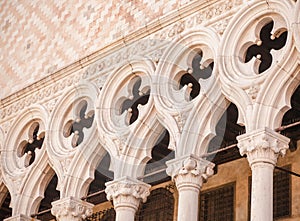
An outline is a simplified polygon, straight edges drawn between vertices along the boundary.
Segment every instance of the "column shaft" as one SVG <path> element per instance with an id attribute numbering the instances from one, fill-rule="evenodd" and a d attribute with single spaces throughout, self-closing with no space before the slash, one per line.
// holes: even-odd
<path id="1" fill-rule="evenodd" d="M 273 221 L 273 175 L 274 165 L 267 163 L 257 163 L 252 166 L 252 178 L 251 201 L 251 221 Z"/>
<path id="2" fill-rule="evenodd" d="M 124 207 L 120 208 L 120 207 L 116 209 L 116 221 L 133 221 L 135 220 L 135 216 L 136 210 L 132 208 L 128 208 Z"/>
<path id="3" fill-rule="evenodd" d="M 199 208 L 198 204 L 199 200 L 199 194 L 201 187 L 203 183 L 207 178 L 213 174 L 213 170 L 214 164 L 206 160 L 197 157 L 193 155 L 188 155 L 174 160 L 168 161 L 167 164 L 168 167 L 167 172 L 172 178 L 175 182 L 178 192 L 179 197 L 178 208 L 178 221 L 198 221 L 198 212 Z"/>
<path id="4" fill-rule="evenodd" d="M 274 166 L 276 165 L 278 156 L 280 155 L 284 155 L 288 148 L 289 140 L 288 138 L 268 128 L 263 128 L 250 133 L 241 135 L 237 137 L 238 145 L 241 155 L 246 155 L 252 170 L 252 178 L 251 201 L 251 221 L 273 221 L 273 176 Z"/>
<path id="5" fill-rule="evenodd" d="M 199 188 L 184 188 L 180 190 L 179 191 L 178 213 L 178 221 L 198 221 L 198 210 L 199 192 Z"/>

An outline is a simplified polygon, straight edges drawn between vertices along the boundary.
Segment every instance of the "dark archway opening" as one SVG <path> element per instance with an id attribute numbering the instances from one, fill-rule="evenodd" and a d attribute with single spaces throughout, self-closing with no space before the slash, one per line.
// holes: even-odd
<path id="1" fill-rule="evenodd" d="M 97 167 L 94 174 L 94 179 L 90 185 L 88 193 L 87 201 L 95 205 L 107 201 L 106 197 L 106 193 L 104 192 L 105 188 L 105 183 L 111 181 L 113 178 L 113 172 L 109 170 L 110 163 L 111 161 L 110 157 L 108 153 L 106 153 L 106 154 L 101 161 Z"/>
<path id="2" fill-rule="evenodd" d="M 55 201 L 60 199 L 60 194 L 58 190 L 56 190 L 58 179 L 56 174 L 54 174 L 54 175 L 50 181 L 45 191 L 44 198 L 41 202 L 40 205 L 37 217 L 37 219 L 45 221 L 53 220 L 56 218 L 51 214 L 51 210 L 52 206 L 51 203 Z"/>
<path id="3" fill-rule="evenodd" d="M 160 221 L 162 220 L 167 221 L 171 221 L 173 220 L 174 208 L 174 197 L 172 192 L 165 188 L 159 188 L 154 190 L 153 190 L 148 198 L 146 203 L 142 204 L 141 205 L 135 217 L 135 221 Z"/>
<path id="4" fill-rule="evenodd" d="M 218 122 L 216 126 L 216 135 L 210 142 L 208 149 L 208 153 L 218 150 L 237 143 L 236 137 L 241 134 L 245 133 L 245 127 L 237 124 L 238 116 L 238 110 L 236 106 L 232 102 L 226 110 Z M 211 161 L 217 165 L 221 164 L 241 158 L 242 158 L 237 147 L 231 148 L 218 153 L 207 157 L 207 160 Z"/>
<path id="5" fill-rule="evenodd" d="M 282 120 L 282 126 L 285 126 L 293 124 L 300 121 L 300 84 L 296 89 L 291 98 L 291 106 L 292 108 L 288 111 L 286 112 Z M 290 151 L 295 151 L 297 148 L 297 142 L 300 138 L 300 132 L 299 134 L 300 128 L 300 124 L 290 127 L 280 132 L 282 134 L 290 138 L 290 142 L 289 147 Z"/>
<path id="6" fill-rule="evenodd" d="M 145 177 L 143 181 L 152 185 L 155 185 L 159 183 L 165 182 L 170 180 L 170 178 L 166 173 L 165 169 L 166 165 L 166 162 L 172 159 L 174 159 L 175 155 L 175 152 L 169 149 L 168 149 L 170 138 L 169 132 L 165 129 L 163 131 L 157 140 L 156 143 L 153 148 L 151 153 L 152 159 L 147 162 L 145 170 Z M 161 172 L 157 173 L 156 172 L 161 170 Z"/>
<path id="7" fill-rule="evenodd" d="M 3 188 L 3 192 L 1 193 L 0 194 L 1 198 L 0 199 L 0 220 L 4 220 L 4 219 L 12 216 L 12 209 L 9 207 L 11 199 L 11 196 L 7 188 Z"/>

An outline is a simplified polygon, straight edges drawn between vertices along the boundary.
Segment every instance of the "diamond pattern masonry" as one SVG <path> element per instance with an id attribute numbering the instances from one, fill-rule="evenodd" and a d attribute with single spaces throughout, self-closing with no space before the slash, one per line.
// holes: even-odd
<path id="1" fill-rule="evenodd" d="M 1 99 L 29 84 L 37 81 L 44 77 L 69 64 L 102 48 L 117 39 L 122 37 L 168 12 L 175 9 L 181 5 L 186 4 L 187 0 L 176 0 L 171 1 L 165 0 L 104 1 L 98 0 L 87 1 L 79 0 L 68 1 L 64 0 L 43 0 L 39 1 L 35 0 L 29 1 L 4 0 L 0 2 L 0 27 L 1 31 L 0 44 L 1 49 L 0 56 L 0 74 L 1 72 L 0 85 L 1 90 L 0 97 Z"/>

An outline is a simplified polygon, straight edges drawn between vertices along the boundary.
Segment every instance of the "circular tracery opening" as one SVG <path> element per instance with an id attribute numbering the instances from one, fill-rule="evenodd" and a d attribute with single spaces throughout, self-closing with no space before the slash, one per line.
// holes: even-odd
<path id="1" fill-rule="evenodd" d="M 81 100 L 75 108 L 74 114 L 74 118 L 66 122 L 64 128 L 63 132 L 63 136 L 66 138 L 72 136 L 71 144 L 73 148 L 77 147 L 79 145 L 83 142 L 84 138 L 84 131 L 85 127 L 87 129 L 91 127 L 93 123 L 94 117 L 94 110 L 88 111 L 88 104 L 86 100 Z"/>
<path id="2" fill-rule="evenodd" d="M 150 87 L 147 86 L 145 87 L 142 86 L 142 78 L 139 76 L 137 76 L 131 80 L 128 85 L 129 89 L 130 96 L 125 98 L 122 103 L 121 106 L 120 114 L 123 114 L 126 110 L 127 112 L 127 123 L 130 125 L 136 121 L 139 116 L 139 105 L 146 105 L 148 102 L 150 95 Z"/>
<path id="3" fill-rule="evenodd" d="M 253 57 L 258 61 L 255 68 L 258 68 L 258 74 L 262 73 L 271 67 L 273 61 L 273 57 L 271 53 L 271 50 L 278 50 L 282 49 L 285 45 L 287 40 L 287 36 L 288 32 L 284 29 L 273 30 L 274 26 L 274 21 L 269 19 L 264 21 L 267 24 L 261 25 L 264 23 L 260 23 L 257 27 L 261 27 L 259 33 L 259 38 L 255 41 L 256 43 L 246 47 L 247 49 L 246 50 L 244 59 L 244 63 L 248 63 Z"/>
<path id="4" fill-rule="evenodd" d="M 213 69 L 214 67 L 214 63 L 212 59 L 204 60 L 203 57 L 203 51 L 199 50 L 194 56 L 192 60 L 191 64 L 186 73 L 183 74 L 180 79 L 179 85 L 179 89 L 184 88 L 182 87 L 187 86 L 189 89 L 189 93 L 190 97 L 189 100 L 192 100 L 198 96 L 200 92 L 201 87 L 200 82 L 199 84 L 200 79 L 208 79 L 212 74 Z"/>
<path id="5" fill-rule="evenodd" d="M 45 136 L 45 132 L 44 131 L 40 131 L 40 124 L 37 122 L 33 122 L 29 128 L 28 133 L 28 137 L 26 140 L 22 140 L 19 145 L 17 151 L 17 156 L 20 158 L 24 156 L 25 156 L 24 166 L 27 167 L 31 165 L 35 160 L 36 156 L 36 151 L 37 149 L 41 149 L 44 141 Z"/>

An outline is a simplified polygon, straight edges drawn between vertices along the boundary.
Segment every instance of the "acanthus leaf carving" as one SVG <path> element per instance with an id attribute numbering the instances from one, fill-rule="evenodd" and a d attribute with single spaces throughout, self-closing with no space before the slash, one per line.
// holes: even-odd
<path id="1" fill-rule="evenodd" d="M 201 188 L 203 182 L 205 182 L 208 178 L 214 174 L 213 167 L 214 169 L 214 164 L 204 159 L 198 157 L 194 155 L 189 155 L 187 156 L 183 156 L 177 159 L 172 160 L 167 162 L 167 174 L 171 176 L 173 180 L 175 180 L 177 188 L 183 187 L 186 185 L 195 185 L 197 188 Z"/>
<path id="2" fill-rule="evenodd" d="M 80 200 L 73 197 L 67 197 L 56 201 L 52 202 L 52 206 L 51 213 L 56 217 L 58 221 L 66 221 L 73 220 L 80 221 L 92 215 L 92 209 L 94 205 L 85 201 Z"/>
<path id="3" fill-rule="evenodd" d="M 248 160 L 251 165 L 257 162 L 267 162 L 273 165 L 275 165 L 277 161 L 278 156 L 284 156 L 289 146 L 289 138 L 286 137 L 268 128 L 264 128 L 252 132 L 241 135 L 237 137 L 239 150 L 241 155 L 247 155 Z"/>
<path id="4" fill-rule="evenodd" d="M 120 206 L 126 206 L 133 207 L 137 210 L 138 207 L 141 201 L 146 203 L 147 198 L 150 194 L 150 185 L 129 177 L 123 177 L 116 180 L 105 183 L 106 187 L 105 191 L 107 195 L 107 199 L 109 200 L 113 200 L 114 206 L 116 209 Z"/>

